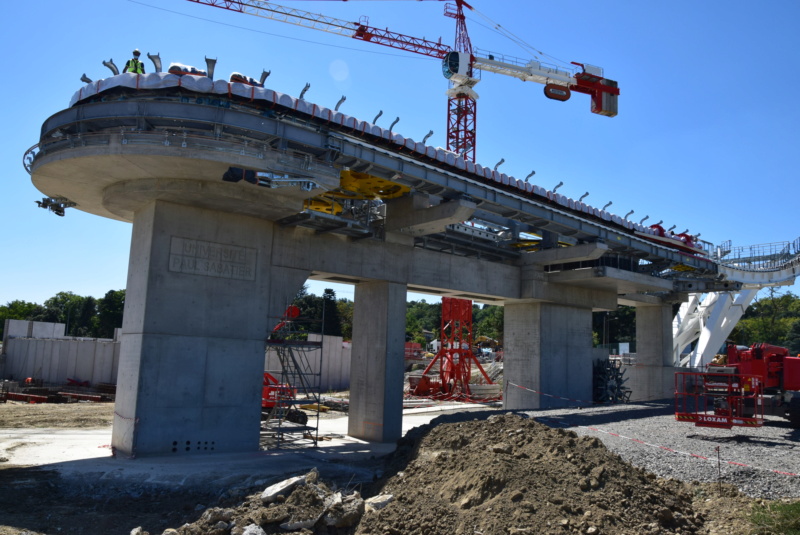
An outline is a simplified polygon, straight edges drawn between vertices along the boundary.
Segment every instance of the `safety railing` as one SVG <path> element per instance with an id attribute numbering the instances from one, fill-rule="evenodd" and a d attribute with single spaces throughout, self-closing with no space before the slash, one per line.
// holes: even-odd
<path id="1" fill-rule="evenodd" d="M 677 421 L 690 422 L 699 427 L 713 427 L 729 429 L 735 426 L 748 427 L 761 427 L 764 422 L 764 411 L 760 376 L 734 374 L 723 371 L 712 372 L 680 372 L 675 374 L 675 417 Z"/>
<path id="2" fill-rule="evenodd" d="M 28 149 L 23 156 L 23 166 L 30 175 L 33 166 L 38 158 L 61 151 L 84 147 L 108 145 L 115 141 L 123 145 L 170 146 L 211 153 L 221 153 L 264 159 L 269 155 L 273 155 L 280 166 L 287 171 L 310 176 L 319 174 L 326 175 L 337 173 L 332 166 L 321 165 L 306 155 L 295 156 L 272 148 L 269 144 L 235 136 L 214 136 L 198 134 L 190 134 L 183 130 L 127 131 L 123 130 L 119 132 L 107 132 L 84 134 L 65 135 L 56 139 L 41 142 Z"/>
<path id="3" fill-rule="evenodd" d="M 800 237 L 791 242 L 779 242 L 748 246 L 731 247 L 728 241 L 725 246 L 718 249 L 719 255 L 717 260 L 721 265 L 747 271 L 770 271 L 782 269 L 793 263 L 800 263 Z"/>

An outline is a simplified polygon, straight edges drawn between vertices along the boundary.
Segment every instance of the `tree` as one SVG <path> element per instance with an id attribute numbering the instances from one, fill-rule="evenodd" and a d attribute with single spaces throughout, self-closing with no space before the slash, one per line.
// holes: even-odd
<path id="1" fill-rule="evenodd" d="M 4 337 L 5 319 L 30 320 L 33 316 L 43 313 L 43 308 L 41 305 L 20 300 L 14 300 L 0 307 L 0 341 Z"/>
<path id="2" fill-rule="evenodd" d="M 60 292 L 45 301 L 43 314 L 31 319 L 38 321 L 42 321 L 65 324 L 65 335 L 70 336 L 74 336 L 79 329 L 87 326 L 81 324 L 81 314 L 86 298 L 69 291 L 64 292 Z"/>
<path id="3" fill-rule="evenodd" d="M 504 332 L 504 307 L 493 305 L 486 305 L 473 316 L 473 337 L 484 336 L 496 340 L 502 345 Z"/>
<path id="4" fill-rule="evenodd" d="M 787 338 L 787 346 L 791 355 L 800 355 L 800 319 L 796 319 L 793 323 L 789 330 Z"/>
<path id="5" fill-rule="evenodd" d="M 109 290 L 104 297 L 97 301 L 97 320 L 94 335 L 99 338 L 113 338 L 115 328 L 122 327 L 125 296 L 125 289 L 121 290 Z"/>
<path id="6" fill-rule="evenodd" d="M 321 327 L 323 304 L 323 299 L 313 294 L 307 293 L 307 288 L 305 285 L 297 294 L 292 304 L 298 307 L 300 311 L 299 316 L 293 326 L 294 330 L 305 332 L 319 332 Z"/>
<path id="7" fill-rule="evenodd" d="M 342 336 L 345 340 L 352 340 L 353 327 L 353 323 L 354 301 L 343 298 L 337 301 L 336 303 L 340 320 Z"/>
<path id="8" fill-rule="evenodd" d="M 424 332 L 427 331 L 434 333 L 434 337 L 438 338 L 441 328 L 441 302 L 433 304 L 429 304 L 424 300 L 419 301 L 412 301 L 407 303 L 407 325 L 410 317 L 417 321 L 413 324 L 414 333 L 409 331 L 408 324 L 405 332 L 413 338 L 418 338 L 425 339 Z"/>
<path id="9" fill-rule="evenodd" d="M 594 313 L 592 318 L 593 340 L 598 340 L 600 344 L 610 344 L 624 342 L 635 344 L 636 336 L 635 307 L 619 306 L 616 310 L 607 312 L 600 312 Z"/>
<path id="10" fill-rule="evenodd" d="M 340 318 L 336 301 L 336 295 L 334 289 L 325 289 L 322 296 L 323 326 L 323 334 L 331 336 L 342 336 L 342 331 Z"/>
<path id="11" fill-rule="evenodd" d="M 731 335 L 731 339 L 741 345 L 751 345 L 755 343 L 763 342 L 781 346 L 788 346 L 790 331 L 795 321 L 800 318 L 800 299 L 790 292 L 781 295 L 775 288 L 768 288 L 766 297 L 757 300 L 747 309 Z"/>

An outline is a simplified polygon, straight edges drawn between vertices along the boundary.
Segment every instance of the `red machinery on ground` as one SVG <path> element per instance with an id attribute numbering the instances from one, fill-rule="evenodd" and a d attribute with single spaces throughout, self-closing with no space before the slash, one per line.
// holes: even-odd
<path id="1" fill-rule="evenodd" d="M 677 421 L 693 421 L 696 426 L 728 428 L 735 426 L 763 426 L 764 414 L 781 416 L 788 419 L 793 428 L 800 428 L 800 357 L 789 356 L 789 349 L 758 342 L 750 347 L 728 345 L 726 355 L 710 364 L 705 372 L 696 373 L 684 372 L 676 374 L 675 411 Z"/>
<path id="2" fill-rule="evenodd" d="M 428 365 L 416 384 L 410 387 L 414 395 L 439 399 L 480 400 L 488 400 L 486 396 L 476 396 L 473 392 L 475 384 L 470 384 L 473 363 L 476 367 L 486 385 L 495 385 L 472 352 L 472 300 L 442 297 L 441 346 L 436 355 Z M 438 364 L 438 377 L 434 370 Z M 497 399 L 498 395 L 491 395 L 491 399 Z"/>
<path id="3" fill-rule="evenodd" d="M 265 372 L 263 376 L 262 399 L 262 408 L 271 409 L 277 406 L 286 405 L 288 401 L 296 399 L 296 389 L 290 385 L 285 383 L 280 383 L 272 374 Z"/>

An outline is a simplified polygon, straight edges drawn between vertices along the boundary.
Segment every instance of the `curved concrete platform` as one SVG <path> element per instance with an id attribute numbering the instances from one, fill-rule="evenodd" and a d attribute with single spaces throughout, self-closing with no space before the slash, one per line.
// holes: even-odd
<path id="1" fill-rule="evenodd" d="M 140 133 L 136 135 L 84 135 L 83 140 L 86 145 L 55 151 L 37 158 L 32 167 L 32 180 L 36 188 L 54 197 L 65 197 L 76 203 L 76 208 L 100 216 L 132 222 L 135 211 L 155 200 L 161 200 L 250 215 L 275 220 L 303 211 L 303 201 L 323 191 L 338 186 L 338 172 L 332 168 L 306 170 L 302 177 L 296 171 L 303 161 L 279 162 L 280 154 L 241 155 L 241 143 L 202 140 L 208 147 L 200 148 L 165 145 L 164 133 Z M 223 181 L 223 177 L 232 167 L 285 175 L 293 172 L 296 183 L 274 188 L 260 187 L 244 181 L 233 183 Z M 201 140 L 192 140 L 198 145 Z"/>

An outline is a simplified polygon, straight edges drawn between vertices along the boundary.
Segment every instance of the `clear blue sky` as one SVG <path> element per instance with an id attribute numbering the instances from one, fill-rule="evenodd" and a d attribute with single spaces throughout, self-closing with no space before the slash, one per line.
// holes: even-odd
<path id="1" fill-rule="evenodd" d="M 563 180 L 561 192 L 576 199 L 589 190 L 586 201 L 623 215 L 633 208 L 632 220 L 664 221 L 716 243 L 731 239 L 735 246 L 787 241 L 800 237 L 797 126 L 800 122 L 800 33 L 800 1 L 719 0 L 655 2 L 635 0 L 544 2 L 471 0 L 476 9 L 532 47 L 557 59 L 598 65 L 620 85 L 619 115 L 613 119 L 590 114 L 588 97 L 576 94 L 566 104 L 545 99 L 541 86 L 486 72 L 478 85 L 477 160 L 488 167 L 505 158 L 500 170 L 522 179 L 535 169 L 535 183 L 550 189 Z M 0 304 L 17 299 L 41 303 L 61 290 L 99 297 L 109 290 L 125 288 L 131 226 L 69 209 L 63 219 L 34 205 L 40 197 L 22 166 L 23 152 L 36 143 L 42 121 L 67 106 L 84 73 L 93 80 L 111 75 L 101 62 L 111 58 L 121 68 L 134 48 L 161 55 L 166 70 L 171 61 L 203 67 L 205 56 L 217 58 L 216 78 L 225 78 L 234 70 L 257 78 L 263 68 L 272 71 L 267 87 L 298 96 L 306 82 L 312 84 L 305 99 L 332 108 L 343 94 L 348 98 L 340 110 L 369 122 L 383 109 L 378 125 L 387 126 L 399 115 L 396 131 L 419 141 L 431 128 L 435 132 L 428 144 L 445 146 L 446 83 L 437 60 L 285 24 L 179 0 L 42 0 L 7 3 L 1 22 L 4 133 L 0 145 L 3 187 L 0 199 Z M 287 1 L 283 4 L 348 20 L 368 14 L 371 25 L 414 36 L 453 42 L 454 20 L 443 16 L 443 2 L 379 1 Z M 474 47 L 525 58 L 534 54 L 498 34 L 484 18 L 468 13 L 468 26 Z M 337 287 L 338 296 L 352 298 L 352 288 Z"/>

